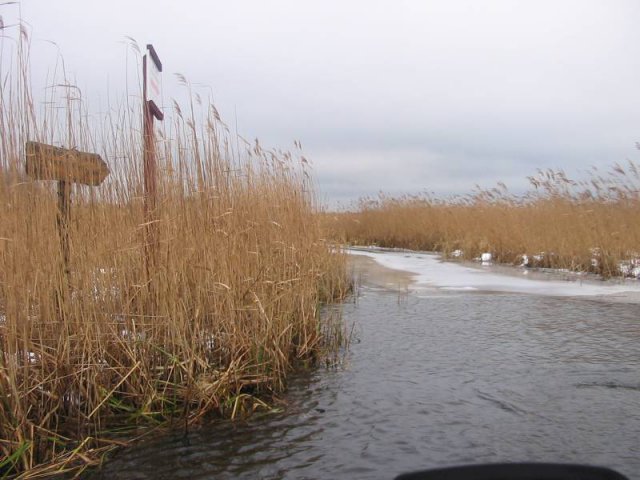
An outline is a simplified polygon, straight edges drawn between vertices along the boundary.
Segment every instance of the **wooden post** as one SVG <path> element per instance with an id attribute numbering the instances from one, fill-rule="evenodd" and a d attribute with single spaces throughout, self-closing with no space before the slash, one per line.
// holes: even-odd
<path id="1" fill-rule="evenodd" d="M 57 223 L 60 240 L 65 275 L 68 282 L 70 279 L 70 268 L 69 264 L 70 258 L 69 232 L 70 214 L 70 199 L 71 183 L 64 180 L 58 180 L 58 206 Z"/>
<path id="2" fill-rule="evenodd" d="M 160 93 L 159 74 L 162 70 L 162 65 L 152 45 L 146 45 L 149 53 L 143 57 L 143 143 L 144 147 L 143 156 L 144 202 L 145 267 L 148 279 L 155 264 L 159 240 L 158 225 L 157 196 L 157 167 L 155 147 L 154 118 L 162 121 L 163 115 L 158 105 Z"/>
<path id="3" fill-rule="evenodd" d="M 154 119 L 145 94 L 145 99 L 143 107 L 144 120 L 143 125 L 144 144 L 143 163 L 144 189 L 144 218 L 145 226 L 144 230 L 145 240 L 145 263 L 147 274 L 150 274 L 153 264 L 155 264 L 155 257 L 157 238 L 157 221 L 156 217 L 157 211 L 157 168 L 155 155 L 154 134 L 153 130 L 154 126 Z M 143 61 L 144 76 L 146 77 L 146 55 Z"/>

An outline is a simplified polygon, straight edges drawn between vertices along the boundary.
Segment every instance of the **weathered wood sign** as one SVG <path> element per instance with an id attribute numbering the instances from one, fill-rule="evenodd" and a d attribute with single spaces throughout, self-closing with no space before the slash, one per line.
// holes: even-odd
<path id="1" fill-rule="evenodd" d="M 25 146 L 26 158 L 26 174 L 35 180 L 53 180 L 58 182 L 58 209 L 57 222 L 60 239 L 65 274 L 69 283 L 70 273 L 69 267 L 70 255 L 69 230 L 70 210 L 71 184 L 76 183 L 92 186 L 99 186 L 110 173 L 108 166 L 98 154 L 83 152 L 73 149 L 67 149 L 32 141 L 28 141 Z"/>
<path id="2" fill-rule="evenodd" d="M 78 151 L 79 150 L 61 148 L 46 144 L 29 141 L 26 145 L 26 174 L 36 180 L 54 180 L 96 186 L 100 185 L 110 173 L 108 166 L 98 154 Z"/>
<path id="3" fill-rule="evenodd" d="M 161 80 L 162 64 L 152 44 L 147 44 L 148 55 L 143 56 L 143 81 L 144 79 L 143 93 L 144 97 L 153 116 L 159 120 L 163 120 L 164 116 L 161 107 L 161 98 L 162 94 L 161 89 Z"/>

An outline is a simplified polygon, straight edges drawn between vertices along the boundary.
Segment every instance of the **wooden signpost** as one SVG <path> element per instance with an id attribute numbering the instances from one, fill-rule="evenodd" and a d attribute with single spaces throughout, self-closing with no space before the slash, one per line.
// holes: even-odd
<path id="1" fill-rule="evenodd" d="M 29 141 L 26 145 L 26 173 L 32 178 L 38 180 L 55 180 L 73 183 L 79 183 L 92 186 L 99 186 L 110 173 L 108 166 L 98 154 L 83 152 L 73 149 L 65 149 L 41 143 Z"/>
<path id="2" fill-rule="evenodd" d="M 78 183 L 91 186 L 99 186 L 106 178 L 111 173 L 107 165 L 98 154 L 83 152 L 73 149 L 67 149 L 36 142 L 28 141 L 25 146 L 26 158 L 26 174 L 35 180 L 53 180 L 58 182 L 58 216 L 57 221 L 60 237 L 65 273 L 69 276 L 69 260 L 70 256 L 69 243 L 70 197 L 72 183 Z"/>
<path id="3" fill-rule="evenodd" d="M 162 65 L 158 56 L 153 46 L 148 43 L 147 48 L 149 53 L 143 57 L 144 97 L 147 104 L 152 115 L 159 120 L 162 121 L 164 117 L 161 107 L 161 79 Z"/>
<path id="4" fill-rule="evenodd" d="M 162 121 L 164 117 L 161 107 L 161 79 L 162 65 L 153 45 L 147 44 L 148 53 L 143 56 L 143 125 L 144 147 L 143 169 L 144 173 L 144 202 L 145 226 L 145 258 L 148 275 L 150 271 L 150 264 L 155 263 L 155 256 L 158 241 L 157 220 L 157 167 L 155 151 L 154 118 Z"/>

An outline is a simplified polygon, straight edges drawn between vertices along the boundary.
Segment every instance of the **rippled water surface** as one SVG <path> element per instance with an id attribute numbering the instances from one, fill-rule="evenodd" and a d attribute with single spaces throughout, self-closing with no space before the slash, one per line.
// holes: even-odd
<path id="1" fill-rule="evenodd" d="M 93 477 L 139 479 L 205 478 L 298 478 L 321 479 L 348 478 L 392 478 L 400 472 L 454 464 L 502 461 L 555 461 L 589 463 L 613 467 L 631 478 L 640 479 L 640 306 L 636 304 L 613 304 L 581 298 L 562 298 L 516 294 L 429 291 L 400 293 L 365 283 L 356 301 L 344 306 L 345 321 L 355 323 L 354 340 L 344 366 L 334 371 L 320 370 L 293 378 L 286 398 L 288 405 L 284 412 L 241 424 L 222 423 L 203 427 L 184 436 L 182 432 L 145 442 L 118 454 Z"/>

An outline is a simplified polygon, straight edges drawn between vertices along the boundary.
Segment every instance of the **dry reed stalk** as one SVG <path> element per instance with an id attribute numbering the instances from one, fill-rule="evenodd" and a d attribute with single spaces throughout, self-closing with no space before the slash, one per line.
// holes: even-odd
<path id="1" fill-rule="evenodd" d="M 213 106 L 202 106 L 203 122 L 198 121 L 193 103 L 187 118 L 176 104 L 159 136 L 159 247 L 149 279 L 145 271 L 143 208 L 141 194 L 142 139 L 139 118 L 131 113 L 142 106 L 124 103 L 104 118 L 101 130 L 89 125 L 77 92 L 68 84 L 47 100 L 53 103 L 39 114 L 30 92 L 26 49 L 20 49 L 9 70 L 1 70 L 0 101 L 0 200 L 4 211 L 0 219 L 0 454 L 0 473 L 27 476 L 45 471 L 76 469 L 95 461 L 120 426 L 151 425 L 181 416 L 187 426 L 211 412 L 232 417 L 265 405 L 258 397 L 283 389 L 286 373 L 299 361 L 316 359 L 335 337 L 336 324 L 325 324 L 318 313 L 321 303 L 342 297 L 349 287 L 343 255 L 335 254 L 321 237 L 312 186 L 304 169 L 290 153 L 265 150 L 260 144 L 242 146 L 229 132 Z M 70 233 L 70 277 L 66 278 L 56 226 L 56 199 L 53 186 L 24 177 L 24 144 L 28 139 L 99 152 L 109 162 L 112 174 L 100 188 L 73 186 Z M 29 43 L 24 32 L 17 44 Z"/>

